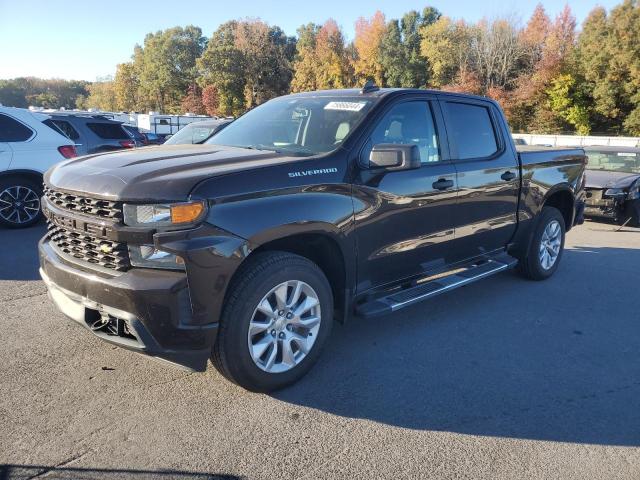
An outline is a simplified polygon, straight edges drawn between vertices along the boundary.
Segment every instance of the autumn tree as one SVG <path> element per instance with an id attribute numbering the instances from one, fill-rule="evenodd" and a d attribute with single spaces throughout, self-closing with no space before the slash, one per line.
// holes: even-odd
<path id="1" fill-rule="evenodd" d="M 85 108 L 91 108 L 106 111 L 117 111 L 118 107 L 115 88 L 115 84 L 112 77 L 105 77 L 89 85 L 88 90 L 89 94 L 84 102 Z"/>
<path id="2" fill-rule="evenodd" d="M 137 110 L 141 106 L 138 100 L 138 91 L 140 87 L 138 76 L 133 62 L 123 63 L 117 65 L 114 83 L 115 94 L 118 110 L 131 112 Z"/>
<path id="3" fill-rule="evenodd" d="M 295 72 L 291 87 L 292 92 L 306 91 L 322 89 L 344 88 L 352 85 L 352 60 L 349 50 L 346 46 L 342 31 L 333 19 L 329 19 L 321 26 L 310 24 L 304 25 L 298 29 L 298 39 L 295 65 Z"/>
<path id="4" fill-rule="evenodd" d="M 219 97 L 217 89 L 214 85 L 207 85 L 202 91 L 202 104 L 206 114 L 213 116 L 217 116 L 220 114 L 219 109 Z"/>
<path id="5" fill-rule="evenodd" d="M 448 17 L 444 16 L 432 23 L 424 25 L 420 30 L 421 42 L 421 53 L 428 63 L 429 73 L 429 85 L 438 88 L 450 85 L 467 83 L 470 77 L 476 78 L 475 74 L 471 75 L 472 69 L 470 53 L 471 49 L 472 34 L 471 27 L 463 21 L 454 21 Z"/>
<path id="6" fill-rule="evenodd" d="M 215 31 L 198 63 L 201 73 L 200 84 L 204 87 L 211 84 L 217 89 L 220 113 L 227 115 L 237 115 L 271 98 L 288 92 L 293 74 L 291 64 L 295 51 L 295 39 L 286 36 L 279 27 L 274 27 L 257 20 L 237 22 L 233 21 L 223 24 Z"/>
<path id="7" fill-rule="evenodd" d="M 373 79 L 378 85 L 383 85 L 384 81 L 384 71 L 381 59 L 381 46 L 386 30 L 385 16 L 382 12 L 376 11 L 374 15 L 369 19 L 361 17 L 356 21 L 355 28 L 355 33 L 354 46 L 357 53 L 357 59 L 354 65 L 356 79 L 361 83 L 369 79 Z"/>

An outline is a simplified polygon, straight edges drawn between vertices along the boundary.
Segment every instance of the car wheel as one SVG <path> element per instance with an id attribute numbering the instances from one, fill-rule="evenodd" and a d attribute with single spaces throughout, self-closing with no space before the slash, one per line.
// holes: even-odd
<path id="1" fill-rule="evenodd" d="M 635 200 L 627 203 L 624 216 L 619 223 L 622 224 L 626 224 L 632 227 L 640 227 L 640 200 Z"/>
<path id="2" fill-rule="evenodd" d="M 518 264 L 519 271 L 526 277 L 533 280 L 543 280 L 552 276 L 557 269 L 561 259 L 564 247 L 565 239 L 565 224 L 564 219 L 559 210 L 553 207 L 547 206 L 542 209 L 538 223 L 534 230 L 529 250 L 525 257 L 521 258 Z"/>
<path id="3" fill-rule="evenodd" d="M 31 226 L 37 223 L 42 217 L 40 206 L 40 198 L 42 195 L 42 187 L 37 183 L 28 178 L 22 177 L 9 177 L 4 179 L 0 179 L 0 225 L 11 228 L 23 228 Z"/>
<path id="4" fill-rule="evenodd" d="M 325 276 L 318 266 L 304 257 L 282 252 L 268 252 L 259 254 L 240 270 L 229 288 L 220 322 L 219 332 L 212 354 L 212 363 L 226 378 L 251 391 L 268 392 L 282 388 L 293 383 L 303 376 L 317 360 L 332 328 L 333 316 L 333 298 L 331 288 Z"/>

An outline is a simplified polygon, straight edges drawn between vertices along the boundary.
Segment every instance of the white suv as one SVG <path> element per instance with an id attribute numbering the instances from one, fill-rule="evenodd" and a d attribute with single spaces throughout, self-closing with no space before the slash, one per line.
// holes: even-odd
<path id="1" fill-rule="evenodd" d="M 76 156 L 75 146 L 71 140 L 62 134 L 47 116 L 24 109 L 0 106 L 0 226 L 17 228 L 30 226 L 38 222 L 41 217 L 40 206 L 40 198 L 42 194 L 42 177 L 44 172 L 59 161 Z"/>

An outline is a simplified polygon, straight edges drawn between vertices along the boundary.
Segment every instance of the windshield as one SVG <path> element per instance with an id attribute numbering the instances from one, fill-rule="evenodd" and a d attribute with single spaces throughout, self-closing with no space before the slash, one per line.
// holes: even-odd
<path id="1" fill-rule="evenodd" d="M 165 144 L 195 144 L 202 143 L 207 140 L 219 125 L 208 125 L 204 126 L 193 123 L 184 127 L 166 141 Z"/>
<path id="2" fill-rule="evenodd" d="M 272 100 L 250 111 L 211 138 L 205 143 L 263 150 L 270 150 L 291 155 L 308 156 L 329 152 L 339 147 L 372 106 L 373 100 L 356 97 L 335 96 L 331 97 L 288 97 Z"/>
<path id="3" fill-rule="evenodd" d="M 619 152 L 611 151 L 604 152 L 600 151 L 587 151 L 588 161 L 587 169 L 594 170 L 601 170 L 614 171 L 626 173 L 640 173 L 640 150 L 637 152 L 629 152 L 623 151 Z"/>

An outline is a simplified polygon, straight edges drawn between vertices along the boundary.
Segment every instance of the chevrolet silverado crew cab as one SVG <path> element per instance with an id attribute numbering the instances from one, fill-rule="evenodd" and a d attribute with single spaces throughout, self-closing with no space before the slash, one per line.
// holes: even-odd
<path id="1" fill-rule="evenodd" d="M 516 266 L 525 276 L 538 281 L 552 276 L 561 261 L 566 230 L 583 221 L 585 156 L 582 150 L 528 150 L 517 153 L 501 108 L 486 98 L 426 90 L 384 89 L 368 84 L 365 88 L 295 94 L 273 99 L 243 115 L 202 145 L 172 145 L 92 155 L 65 161 L 47 171 L 42 202 L 49 230 L 39 245 L 41 272 L 52 300 L 62 312 L 107 342 L 197 371 L 206 369 L 208 358 L 225 377 L 253 391 L 270 391 L 295 382 L 313 366 L 329 336 L 334 320 L 365 322 L 373 316 L 384 315 Z"/>

